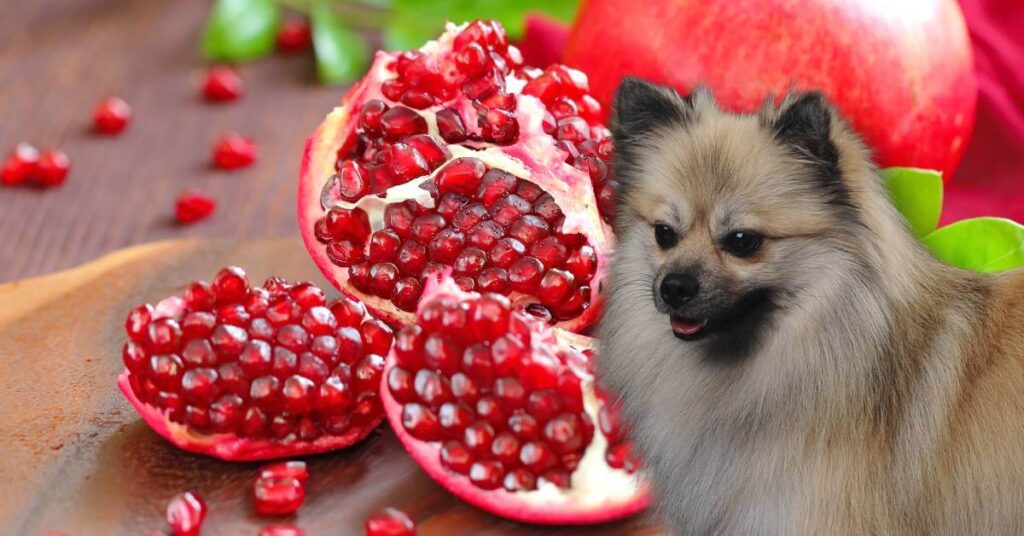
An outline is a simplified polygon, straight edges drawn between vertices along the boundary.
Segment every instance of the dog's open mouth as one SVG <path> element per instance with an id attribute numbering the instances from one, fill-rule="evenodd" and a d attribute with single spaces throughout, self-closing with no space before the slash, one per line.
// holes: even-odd
<path id="1" fill-rule="evenodd" d="M 675 316 L 671 316 L 670 323 L 673 331 L 677 338 L 689 341 L 698 339 L 703 335 L 708 323 L 708 319 L 691 319 Z"/>

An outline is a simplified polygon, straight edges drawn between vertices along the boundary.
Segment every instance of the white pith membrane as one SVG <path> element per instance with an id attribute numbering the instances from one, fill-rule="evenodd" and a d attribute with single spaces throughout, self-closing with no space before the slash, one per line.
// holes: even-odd
<path id="1" fill-rule="evenodd" d="M 612 238 L 610 227 L 600 217 L 588 173 L 565 162 L 566 154 L 555 146 L 556 139 L 543 130 L 545 106 L 537 97 L 517 93 L 528 82 L 512 73 L 505 76 L 506 90 L 518 99 L 514 114 L 520 128 L 517 142 L 505 145 L 469 140 L 456 144 L 442 142 L 451 154 L 450 158 L 430 173 L 390 188 L 377 195 L 368 193 L 354 204 L 338 199 L 324 201 L 321 196 L 324 185 L 333 178 L 339 150 L 358 127 L 359 105 L 376 98 L 392 106 L 402 106 L 382 95 L 379 83 L 398 76 L 392 67 L 400 53 L 378 52 L 368 74 L 349 91 L 340 107 L 335 108 L 307 141 L 300 179 L 298 207 L 301 231 L 307 248 L 326 277 L 338 288 L 364 302 L 378 316 L 395 326 L 412 322 L 413 313 L 400 310 L 390 300 L 356 289 L 349 281 L 349 269 L 335 264 L 326 256 L 324 244 L 318 241 L 314 233 L 315 224 L 331 207 L 362 208 L 369 217 L 371 233 L 384 228 L 383 212 L 386 205 L 411 199 L 428 208 L 434 207 L 434 198 L 419 185 L 432 180 L 452 160 L 462 157 L 471 157 L 481 160 L 487 167 L 505 170 L 520 179 L 537 185 L 553 197 L 565 217 L 562 227 L 550 234 L 583 234 L 596 254 L 596 268 L 592 278 L 584 284 L 590 287 L 589 305 L 579 316 L 556 322 L 555 326 L 575 331 L 584 329 L 595 321 L 600 307 L 599 294 L 604 282 Z M 458 111 L 468 133 L 480 133 L 481 127 L 466 118 L 477 116 L 471 100 L 460 93 L 457 98 L 420 110 L 407 107 L 426 120 L 429 134 L 440 140 L 435 114 L 446 107 Z M 451 54 L 453 40 L 466 26 L 449 24 L 441 37 L 424 45 L 419 51 L 433 55 Z M 521 307 L 540 301 L 535 297 L 512 291 L 507 296 Z"/>
<path id="2" fill-rule="evenodd" d="M 325 432 L 315 439 L 307 440 L 290 435 L 283 439 L 253 438 L 230 432 L 202 432 L 192 429 L 186 424 L 172 420 L 171 411 L 146 401 L 132 387 L 132 373 L 127 367 L 118 375 L 117 384 L 120 391 L 152 430 L 178 448 L 228 461 L 260 461 L 295 456 L 309 455 L 332 451 L 349 446 L 361 440 L 380 425 L 384 418 L 382 411 L 366 424 L 361 426 L 353 424 L 341 434 Z M 186 308 L 185 300 L 179 296 L 170 296 L 154 305 L 151 321 L 178 318 Z"/>
<path id="3" fill-rule="evenodd" d="M 563 488 L 538 478 L 536 490 L 511 492 L 501 488 L 486 490 L 471 482 L 469 476 L 456 473 L 444 467 L 440 461 L 441 445 L 448 440 L 426 441 L 413 437 L 402 422 L 402 403 L 394 398 L 387 383 L 390 370 L 398 366 L 394 348 L 387 360 L 382 378 L 381 399 L 392 428 L 409 453 L 430 476 L 455 495 L 480 508 L 505 517 L 525 522 L 545 524 L 596 524 L 623 518 L 643 510 L 650 501 L 642 470 L 631 472 L 610 467 L 605 460 L 608 441 L 598 426 L 594 425 L 593 436 L 575 470 L 571 472 L 570 488 Z M 593 348 L 595 341 L 591 338 L 556 328 L 531 320 L 532 325 L 529 352 L 539 348 L 569 345 L 581 351 Z M 438 297 L 451 296 L 461 302 L 481 296 L 463 291 L 446 275 L 443 280 L 428 283 L 419 307 Z M 596 395 L 593 375 L 569 362 L 569 367 L 581 380 L 585 413 L 596 423 L 601 402 Z M 529 318 L 524 312 L 514 312 L 524 317 Z"/>

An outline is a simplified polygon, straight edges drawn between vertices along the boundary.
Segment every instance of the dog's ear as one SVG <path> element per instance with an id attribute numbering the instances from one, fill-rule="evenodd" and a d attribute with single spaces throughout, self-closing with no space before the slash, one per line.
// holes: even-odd
<path id="1" fill-rule="evenodd" d="M 681 97 L 674 89 L 649 82 L 639 78 L 625 77 L 619 85 L 613 103 L 612 131 L 617 143 L 619 138 L 635 139 L 649 133 L 659 127 L 673 124 L 685 124 L 691 119 L 693 108 L 690 99 Z"/>
<path id="2" fill-rule="evenodd" d="M 845 196 L 839 165 L 839 152 L 836 144 L 832 138 L 832 126 L 835 119 L 832 107 L 820 92 L 814 91 L 789 95 L 781 104 L 778 116 L 771 126 L 774 136 L 781 144 L 794 150 L 798 156 L 819 168 L 816 177 L 833 199 L 838 200 Z"/>
<path id="3" fill-rule="evenodd" d="M 635 181 L 642 156 L 646 151 L 649 135 L 659 128 L 674 125 L 685 126 L 695 119 L 695 111 L 691 97 L 682 97 L 674 89 L 637 78 L 625 77 L 620 84 L 613 103 L 611 129 L 615 148 L 614 169 L 622 191 L 627 191 Z"/>

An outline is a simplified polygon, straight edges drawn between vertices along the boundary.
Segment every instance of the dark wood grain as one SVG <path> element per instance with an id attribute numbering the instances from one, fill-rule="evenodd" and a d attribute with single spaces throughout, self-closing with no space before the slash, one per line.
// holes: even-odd
<path id="1" fill-rule="evenodd" d="M 73 266 L 128 245 L 169 238 L 199 236 L 238 238 L 296 236 L 295 184 L 304 138 L 341 97 L 343 88 L 317 86 L 310 55 L 275 56 L 241 67 L 248 92 L 242 100 L 228 105 L 210 105 L 199 99 L 196 84 L 205 67 L 198 53 L 198 38 L 209 2 L 196 0 L 0 0 L 0 155 L 6 155 L 18 141 L 29 141 L 41 147 L 61 146 L 72 158 L 72 171 L 64 187 L 46 191 L 0 188 L 0 282 Z M 212 139 L 229 128 L 251 136 L 260 144 L 260 161 L 253 167 L 230 174 L 209 166 Z M 90 133 L 92 107 L 109 94 L 120 94 L 132 105 L 136 118 L 122 136 L 111 138 Z M 212 219 L 185 228 L 172 221 L 173 198 L 184 188 L 196 188 L 216 197 L 220 205 Z"/>
<path id="2" fill-rule="evenodd" d="M 186 281 L 211 275 L 227 263 L 247 267 L 254 282 L 273 274 L 325 284 L 297 239 L 264 241 L 171 241 L 135 247 L 73 270 L 44 277 L 0 285 L 0 391 L 3 403 L 0 421 L 0 534 L 37 536 L 50 529 L 74 535 L 140 535 L 151 529 L 164 529 L 163 512 L 169 498 L 186 489 L 196 490 L 211 506 L 204 535 L 252 535 L 269 520 L 253 515 L 249 498 L 257 464 L 224 462 L 180 451 L 149 430 L 114 386 L 122 365 L 120 359 L 124 314 L 131 306 L 179 292 Z M 390 432 L 385 429 L 354 448 L 308 458 L 311 475 L 306 504 L 294 518 L 284 519 L 304 528 L 308 535 L 362 535 L 361 523 L 370 513 L 387 505 L 403 509 L 417 520 L 420 535 L 653 535 L 658 531 L 642 518 L 599 527 L 547 528 L 519 524 L 494 517 L 459 502 L 418 469 Z"/>

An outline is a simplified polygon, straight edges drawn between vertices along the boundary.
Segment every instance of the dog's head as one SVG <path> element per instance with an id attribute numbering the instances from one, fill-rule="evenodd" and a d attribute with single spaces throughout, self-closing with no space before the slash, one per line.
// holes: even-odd
<path id="1" fill-rule="evenodd" d="M 760 113 L 745 115 L 727 113 L 718 108 L 711 93 L 700 88 L 686 98 L 672 90 L 636 79 L 625 79 L 615 96 L 613 130 L 616 152 L 615 169 L 621 185 L 618 220 L 617 271 L 639 271 L 644 277 L 629 278 L 649 284 L 650 297 L 664 321 L 664 328 L 688 343 L 705 344 L 718 356 L 743 356 L 776 315 L 803 290 L 829 287 L 813 283 L 826 279 L 838 267 L 856 263 L 854 236 L 863 230 L 841 167 L 846 131 L 834 110 L 819 93 L 792 94 L 777 106 L 769 102 Z"/>

